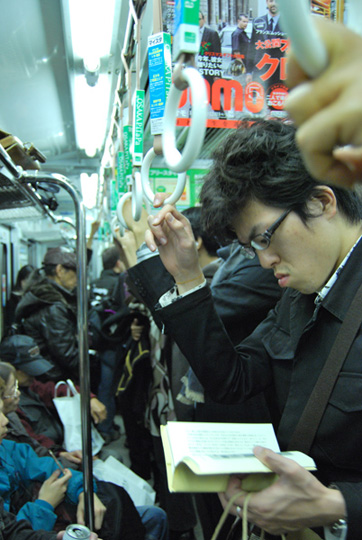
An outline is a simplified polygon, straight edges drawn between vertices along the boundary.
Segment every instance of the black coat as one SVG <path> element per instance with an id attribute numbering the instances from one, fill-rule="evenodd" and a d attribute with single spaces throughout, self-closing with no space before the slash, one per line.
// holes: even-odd
<path id="1" fill-rule="evenodd" d="M 105 296 L 106 295 L 111 295 L 117 283 L 120 278 L 120 274 L 115 272 L 111 268 L 106 270 L 102 270 L 100 277 L 92 282 L 91 287 L 91 294 L 96 294 L 99 290 L 98 294 Z"/>
<path id="2" fill-rule="evenodd" d="M 52 531 L 38 530 L 34 531 L 29 521 L 23 520 L 18 521 L 15 515 L 5 510 L 4 511 L 2 498 L 0 498 L 0 540 L 56 540 L 57 533 Z"/>
<path id="3" fill-rule="evenodd" d="M 244 64 L 246 61 L 247 53 L 250 40 L 248 36 L 244 30 L 237 27 L 232 35 L 232 54 L 240 54 L 244 56 Z"/>
<path id="4" fill-rule="evenodd" d="M 204 26 L 203 34 L 202 35 L 201 46 L 205 51 L 213 53 L 221 53 L 221 44 L 218 32 L 206 26 Z"/>
<path id="5" fill-rule="evenodd" d="M 212 85 L 213 81 L 217 78 L 222 77 L 222 68 L 221 45 L 219 36 L 217 32 L 206 26 L 205 25 L 201 40 L 198 61 L 198 69 L 203 77 Z M 217 58 L 216 62 L 212 62 L 212 57 L 216 57 Z"/>
<path id="6" fill-rule="evenodd" d="M 222 257 L 226 259 L 213 276 L 212 285 L 212 295 L 214 299 L 216 310 L 226 329 L 230 338 L 235 344 L 250 334 L 254 329 L 265 317 L 281 296 L 281 291 L 274 276 L 272 271 L 263 269 L 257 260 L 248 260 L 240 254 L 240 249 L 229 246 L 220 250 Z M 174 285 L 174 280 L 165 269 L 159 257 L 152 257 L 129 269 L 128 274 L 128 279 L 151 311 L 156 321 L 162 327 L 162 312 L 155 309 L 159 297 Z M 199 406 L 200 421 L 270 421 L 270 417 L 265 405 L 264 398 L 261 394 L 248 401 L 247 407 L 235 406 L 231 408 L 218 404 L 213 405 L 211 400 L 215 398 L 205 387 L 207 394 L 207 407 Z"/>
<path id="7" fill-rule="evenodd" d="M 291 289 L 287 289 L 276 307 L 254 332 L 234 349 L 217 316 L 209 288 L 204 288 L 176 301 L 159 311 L 165 325 L 166 331 L 172 335 L 189 361 L 202 384 L 215 399 L 221 402 L 237 402 L 268 388 L 273 391 L 275 402 L 279 410 L 280 421 L 277 435 L 281 449 L 285 450 L 325 362 L 352 300 L 362 281 L 362 242 L 360 241 L 351 255 L 334 286 L 321 304 L 317 308 L 314 302 L 315 294 L 305 295 Z M 362 328 L 350 349 L 324 413 L 310 452 L 317 465 L 317 476 L 325 485 L 336 484 L 341 491 L 346 502 L 348 518 L 348 540 L 358 540 L 362 539 L 362 461 L 361 457 L 362 437 Z"/>
<path id="8" fill-rule="evenodd" d="M 38 282 L 34 283 L 31 288 L 23 296 L 16 310 L 16 322 L 22 322 L 25 333 L 34 338 L 40 349 L 41 353 L 54 367 L 49 376 L 54 380 L 70 378 L 75 381 L 79 381 L 79 356 L 77 332 L 76 303 L 75 295 L 57 284 L 52 279 L 43 278 Z"/>

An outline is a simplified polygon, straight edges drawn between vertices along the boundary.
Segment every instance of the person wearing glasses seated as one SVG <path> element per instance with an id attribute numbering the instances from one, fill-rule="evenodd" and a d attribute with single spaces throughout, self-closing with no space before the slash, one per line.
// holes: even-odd
<path id="1" fill-rule="evenodd" d="M 57 530 L 64 528 L 70 523 L 84 524 L 84 510 L 83 473 L 65 468 L 61 474 L 57 464 L 49 454 L 39 457 L 26 441 L 25 435 L 23 444 L 13 441 L 9 432 L 9 421 L 6 416 L 12 410 L 12 406 L 19 398 L 18 386 L 15 377 L 15 369 L 9 364 L 0 362 L 0 524 L 1 522 L 1 496 L 3 500 L 5 510 L 14 512 L 18 520 L 28 519 L 34 529 Z M 101 531 L 102 540 L 122 538 L 122 540 L 167 540 L 168 534 L 167 515 L 159 508 L 148 505 L 135 507 L 131 499 L 125 490 L 108 482 L 98 481 L 93 483 L 94 489 L 99 494 L 94 493 L 94 517 L 95 528 Z"/>
<path id="2" fill-rule="evenodd" d="M 295 128 L 290 124 L 259 119 L 253 122 L 245 121 L 216 150 L 212 167 L 204 182 L 200 195 L 205 229 L 225 242 L 237 239 L 246 257 L 257 257 L 264 268 L 271 268 L 283 292 L 281 299 L 249 337 L 233 347 L 215 310 L 211 293 L 202 273 L 189 223 L 174 207 L 167 205 L 150 218 L 145 240 L 152 251 L 158 250 L 163 263 L 176 282 L 175 286 L 158 300 L 158 310 L 166 331 L 177 342 L 205 389 L 214 400 L 225 403 L 242 402 L 258 392 L 270 389 L 279 413 L 275 426 L 281 451 L 286 450 L 352 301 L 362 282 L 362 223 L 361 200 L 356 192 L 315 181 L 306 170 L 295 142 Z M 355 397 L 361 394 L 362 368 L 362 330 L 359 329 L 348 353 L 316 433 L 309 453 L 316 463 L 317 471 L 313 474 L 285 457 L 261 447 L 254 448 L 255 455 L 280 477 L 273 485 L 251 495 L 247 511 L 248 521 L 274 535 L 309 527 L 316 528 L 330 539 L 338 531 L 340 540 L 361 538 L 360 525 L 362 517 L 362 468 L 360 460 L 362 405 Z M 247 493 L 241 489 L 241 478 L 232 475 L 226 491 L 221 497 L 224 504 L 240 491 L 231 508 L 233 515 L 241 514 Z"/>

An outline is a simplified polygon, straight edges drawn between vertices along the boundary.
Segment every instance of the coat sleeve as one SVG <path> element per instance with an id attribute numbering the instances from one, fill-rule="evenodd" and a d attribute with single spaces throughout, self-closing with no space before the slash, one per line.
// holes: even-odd
<path id="1" fill-rule="evenodd" d="M 2 537 L 7 540 L 56 540 L 56 532 L 52 532 L 45 530 L 33 529 L 30 522 L 18 518 L 13 514 L 3 509 L 3 505 L 1 501 L 1 518 L 0 516 L 1 524 L 0 523 Z"/>
<path id="2" fill-rule="evenodd" d="M 18 472 L 22 481 L 35 481 L 44 482 L 53 473 L 57 466 L 53 459 L 49 457 L 38 457 L 31 447 L 26 444 L 19 444 L 9 441 L 5 449 L 10 453 L 15 468 Z M 49 519 L 52 512 L 51 506 L 44 501 L 37 500 L 33 503 L 28 503 L 22 507 L 18 513 L 19 519 L 28 519 L 34 528 L 46 528 L 44 523 L 39 525 L 43 515 L 46 521 Z M 83 491 L 83 474 L 78 471 L 72 470 L 72 475 L 69 481 L 66 495 L 68 500 L 77 506 L 79 494 Z M 95 483 L 93 491 L 97 490 Z"/>
<path id="3" fill-rule="evenodd" d="M 41 332 L 43 340 L 47 348 L 47 356 L 66 373 L 71 375 L 75 380 L 79 380 L 79 353 L 76 327 L 73 320 L 69 315 L 68 307 L 58 302 L 51 306 L 41 314 L 39 329 Z"/>
<path id="4" fill-rule="evenodd" d="M 251 334 L 257 325 L 265 319 L 270 309 L 272 309 L 281 297 L 282 291 L 277 282 L 272 271 L 264 269 L 259 264 L 249 261 L 245 264 L 242 264 L 231 274 L 225 279 L 211 283 L 211 290 L 214 301 L 216 311 L 224 324 L 225 328 L 234 344 L 237 344 Z"/>
<path id="5" fill-rule="evenodd" d="M 45 501 L 41 500 L 37 500 L 34 502 L 29 502 L 24 505 L 19 511 L 16 517 L 18 521 L 22 520 L 26 520 L 30 522 L 32 527 L 34 530 L 43 529 L 47 531 L 51 531 L 54 527 L 57 517 L 52 506 Z"/>
<path id="6" fill-rule="evenodd" d="M 263 345 L 262 338 L 274 325 L 276 316 L 274 309 L 263 322 L 256 329 L 250 337 L 243 341 L 242 346 L 234 347 L 216 311 L 209 287 L 205 287 L 187 296 L 181 298 L 160 310 L 167 333 L 171 335 L 189 362 L 199 380 L 214 401 L 226 403 L 237 403 L 257 394 L 272 385 L 273 379 L 269 355 Z"/>

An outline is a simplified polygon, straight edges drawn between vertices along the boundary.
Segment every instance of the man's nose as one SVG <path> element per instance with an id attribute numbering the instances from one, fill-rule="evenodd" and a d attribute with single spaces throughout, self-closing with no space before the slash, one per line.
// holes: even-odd
<path id="1" fill-rule="evenodd" d="M 273 266 L 279 262 L 280 262 L 280 258 L 278 254 L 269 248 L 265 249 L 267 250 L 257 251 L 258 258 L 260 263 L 263 268 L 269 269 L 275 267 Z"/>

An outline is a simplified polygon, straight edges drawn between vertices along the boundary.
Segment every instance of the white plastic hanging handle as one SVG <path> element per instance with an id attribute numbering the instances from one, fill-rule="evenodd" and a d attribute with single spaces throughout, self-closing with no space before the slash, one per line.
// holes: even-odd
<path id="1" fill-rule="evenodd" d="M 110 225 L 113 237 L 116 239 L 118 239 L 117 238 L 116 228 L 118 228 L 118 232 L 121 237 L 125 236 L 124 235 L 125 229 L 121 223 L 119 221 L 117 215 L 115 215 L 112 219 Z"/>
<path id="2" fill-rule="evenodd" d="M 182 71 L 182 77 L 187 83 L 191 90 L 192 100 L 191 123 L 187 138 L 182 155 L 176 147 L 176 121 L 178 106 L 182 91 L 177 89 L 173 83 L 166 101 L 164 121 L 164 129 L 162 137 L 162 146 L 164 158 L 167 165 L 172 171 L 179 173 L 187 171 L 198 156 L 202 147 L 206 130 L 207 110 L 207 96 L 205 82 L 201 74 L 193 67 L 185 67 Z"/>
<path id="3" fill-rule="evenodd" d="M 144 195 L 147 200 L 152 204 L 155 196 L 150 186 L 149 177 L 149 172 L 151 164 L 156 154 L 152 147 L 147 153 L 144 158 L 141 171 L 142 186 Z M 178 173 L 177 183 L 175 189 L 171 195 L 165 200 L 163 204 L 173 204 L 177 202 L 180 198 L 184 191 L 186 182 L 186 172 Z"/>
<path id="4" fill-rule="evenodd" d="M 132 179 L 132 214 L 134 221 L 139 221 L 141 217 L 142 210 L 143 194 L 141 176 L 141 172 L 138 170 L 136 170 Z"/>
<path id="5" fill-rule="evenodd" d="M 123 207 L 126 200 L 132 197 L 132 193 L 131 192 L 127 192 L 122 195 L 118 202 L 116 212 L 119 223 L 125 228 L 123 229 L 128 229 L 128 227 L 124 219 L 123 214 Z"/>
<path id="6" fill-rule="evenodd" d="M 302 68 L 310 77 L 315 78 L 327 67 L 328 59 L 326 48 L 315 27 L 312 16 L 309 10 L 309 3 L 304 0 L 278 0 L 278 4 L 280 12 L 281 25 L 291 42 L 292 48 L 298 62 Z"/>

